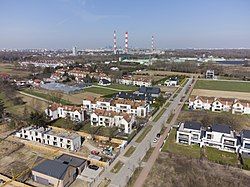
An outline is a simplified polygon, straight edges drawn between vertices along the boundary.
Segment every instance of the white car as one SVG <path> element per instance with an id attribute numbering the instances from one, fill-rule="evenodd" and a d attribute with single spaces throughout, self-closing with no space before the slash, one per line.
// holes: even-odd
<path id="1" fill-rule="evenodd" d="M 154 138 L 153 143 L 157 143 L 158 139 L 159 138 Z"/>

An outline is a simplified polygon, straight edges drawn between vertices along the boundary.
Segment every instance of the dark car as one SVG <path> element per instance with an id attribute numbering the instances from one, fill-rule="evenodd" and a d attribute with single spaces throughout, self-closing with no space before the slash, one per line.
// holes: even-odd
<path id="1" fill-rule="evenodd" d="M 98 166 L 94 165 L 90 165 L 88 166 L 90 169 L 97 170 L 100 168 Z"/>
<path id="2" fill-rule="evenodd" d="M 93 150 L 92 149 L 91 154 L 95 155 L 99 155 L 100 152 L 96 151 L 97 150 Z"/>
<path id="3" fill-rule="evenodd" d="M 160 138 L 161 134 L 159 133 L 155 136 L 158 138 Z"/>

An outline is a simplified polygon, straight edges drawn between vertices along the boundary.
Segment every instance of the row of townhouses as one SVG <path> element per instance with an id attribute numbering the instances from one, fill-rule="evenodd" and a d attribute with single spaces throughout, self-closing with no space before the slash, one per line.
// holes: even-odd
<path id="1" fill-rule="evenodd" d="M 57 147 L 67 149 L 73 151 L 80 149 L 81 145 L 81 136 L 75 133 L 57 132 L 53 130 L 51 129 L 53 128 L 48 128 L 29 126 L 31 127 L 23 128 L 20 131 L 16 132 L 15 136 L 24 139 L 40 143 Z"/>
<path id="2" fill-rule="evenodd" d="M 195 110 L 202 110 L 221 111 L 228 111 L 226 112 L 232 111 L 233 114 L 250 114 L 250 101 L 244 100 L 234 99 L 226 98 L 206 97 L 195 96 L 191 96 L 189 99 L 189 108 Z"/>
<path id="3" fill-rule="evenodd" d="M 139 87 L 143 86 L 148 87 L 152 86 L 152 80 L 151 78 L 141 77 L 137 77 L 127 76 L 125 77 L 126 76 L 122 77 L 123 78 L 117 80 L 118 83 L 121 84 L 128 85 L 141 86 Z"/>
<path id="4" fill-rule="evenodd" d="M 109 111 L 113 111 L 119 113 L 127 113 L 127 114 L 136 116 L 141 117 L 146 117 L 149 112 L 150 112 L 150 107 L 148 102 L 144 101 L 132 100 L 128 99 L 116 98 L 109 99 L 103 98 L 88 98 L 90 99 L 83 100 L 83 108 L 85 109 L 90 113 L 97 109 L 101 109 Z"/>
<path id="5" fill-rule="evenodd" d="M 183 122 L 185 123 L 181 123 L 177 131 L 176 140 L 177 143 L 182 143 L 191 145 L 192 144 L 197 144 L 201 147 L 204 146 L 208 146 L 218 148 L 218 149 L 230 152 L 234 152 L 242 154 L 250 154 L 250 130 L 243 130 L 238 137 L 235 132 L 235 131 L 232 130 L 230 126 L 226 125 L 219 124 L 215 124 L 210 127 L 206 128 L 203 127 L 201 123 L 197 122 Z"/>
<path id="6" fill-rule="evenodd" d="M 73 121 L 80 122 L 84 121 L 84 111 L 85 111 L 82 107 L 70 106 L 54 103 L 53 103 L 46 109 L 45 110 L 45 114 L 52 120 L 54 120 L 60 118 L 64 118 L 68 117 Z"/>
<path id="7" fill-rule="evenodd" d="M 91 124 L 93 126 L 100 126 L 113 127 L 115 126 L 119 128 L 120 130 L 121 131 L 127 134 L 130 134 L 132 131 L 132 127 L 135 122 L 135 117 L 126 113 L 118 113 L 113 111 L 109 111 L 102 109 L 97 109 L 93 111 L 90 116 Z"/>

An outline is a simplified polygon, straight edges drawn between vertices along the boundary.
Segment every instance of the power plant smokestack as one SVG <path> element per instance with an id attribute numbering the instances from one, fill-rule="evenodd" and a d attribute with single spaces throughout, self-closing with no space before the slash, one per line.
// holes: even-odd
<path id="1" fill-rule="evenodd" d="M 127 55 L 128 51 L 128 32 L 126 32 L 125 35 L 125 52 Z"/>
<path id="2" fill-rule="evenodd" d="M 113 40 L 114 44 L 113 48 L 114 54 L 117 54 L 117 42 L 116 35 L 116 31 L 114 31 L 114 36 Z"/>
<path id="3" fill-rule="evenodd" d="M 154 36 L 152 36 L 151 41 L 151 49 L 153 53 L 155 49 L 154 42 Z"/>

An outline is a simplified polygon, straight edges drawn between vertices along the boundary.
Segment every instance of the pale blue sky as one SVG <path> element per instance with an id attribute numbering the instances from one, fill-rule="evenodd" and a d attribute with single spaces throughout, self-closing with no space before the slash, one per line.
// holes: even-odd
<path id="1" fill-rule="evenodd" d="M 117 30 L 118 45 L 124 45 L 124 33 L 128 30 L 130 39 L 130 46 L 149 48 L 151 44 L 151 35 L 155 35 L 156 47 L 161 48 L 232 48 L 245 47 L 250 48 L 250 0 L 0 0 L 0 48 L 72 48 L 73 44 L 81 48 L 98 48 L 112 45 L 113 39 L 113 31 Z"/>

